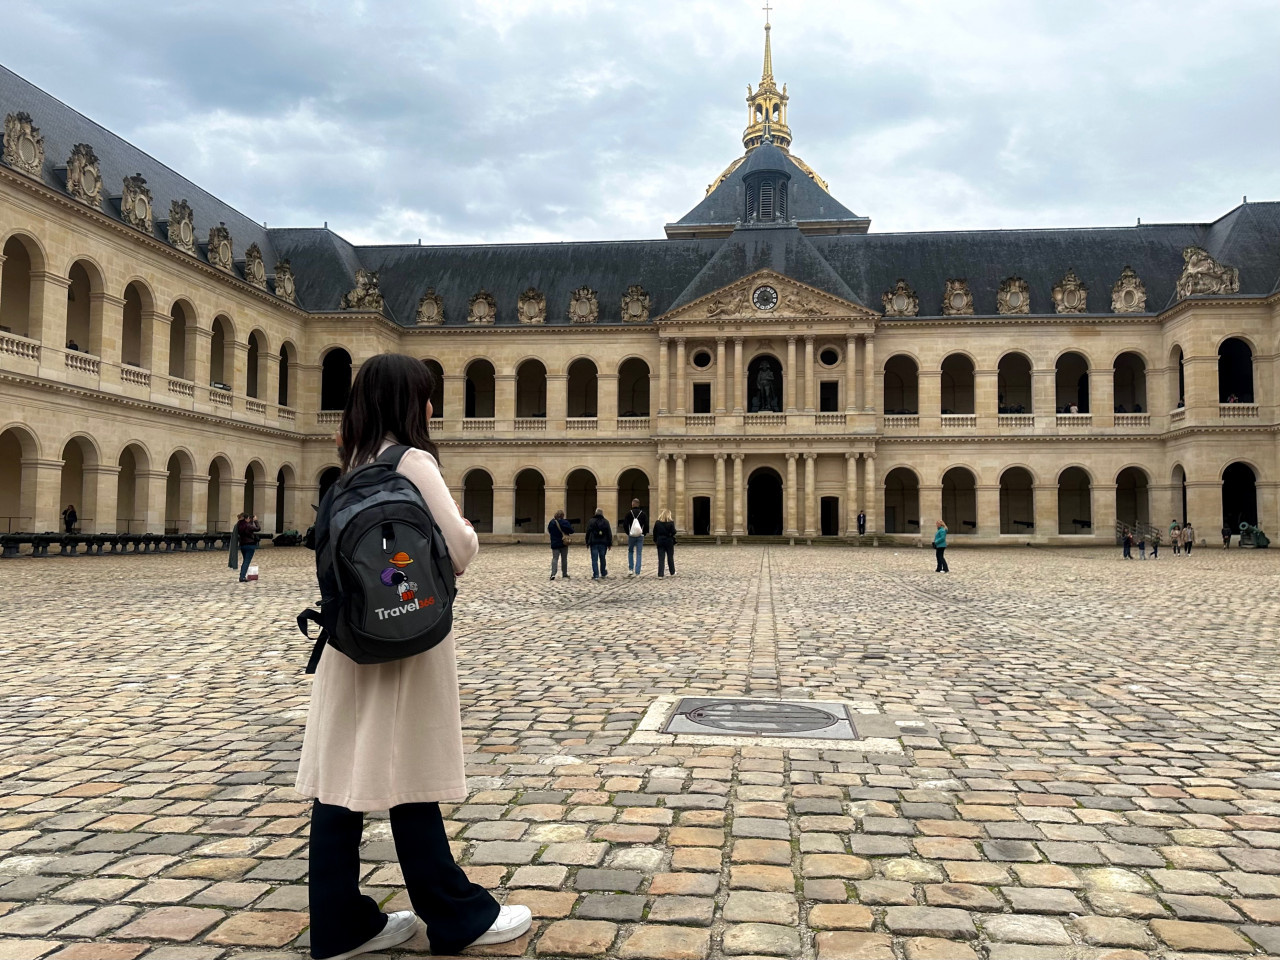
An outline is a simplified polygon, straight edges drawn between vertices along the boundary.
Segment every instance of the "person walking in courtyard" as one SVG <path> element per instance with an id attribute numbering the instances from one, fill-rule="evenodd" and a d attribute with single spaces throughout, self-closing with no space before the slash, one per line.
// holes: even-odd
<path id="1" fill-rule="evenodd" d="M 1221 531 L 1223 542 L 1223 550 L 1229 549 L 1231 540 L 1232 532 L 1231 527 L 1224 523 Z"/>
<path id="2" fill-rule="evenodd" d="M 666 568 L 673 577 L 675 575 L 674 560 L 674 549 L 676 542 L 676 529 L 671 511 L 663 509 L 659 514 L 653 529 L 654 540 L 657 551 L 658 577 L 662 578 L 664 574 L 664 557 Z"/>
<path id="3" fill-rule="evenodd" d="M 865 535 L 866 529 L 866 513 L 860 510 L 857 516 L 856 522 L 858 535 L 861 536 Z"/>
<path id="4" fill-rule="evenodd" d="M 551 561 L 550 580 L 554 581 L 556 577 L 557 558 L 558 559 L 563 579 L 570 579 L 567 568 L 567 551 L 568 545 L 564 538 L 574 533 L 572 525 L 565 517 L 564 510 L 558 510 L 548 525 L 548 531 L 551 549 Z"/>
<path id="5" fill-rule="evenodd" d="M 1121 556 L 1126 559 L 1132 559 L 1132 555 L 1131 550 L 1133 542 L 1132 534 L 1127 526 L 1123 528 L 1122 542 L 1123 551 Z"/>
<path id="6" fill-rule="evenodd" d="M 598 508 L 585 529 L 585 540 L 590 553 L 593 580 L 607 578 L 607 553 L 612 544 L 613 536 L 612 528 L 605 516 L 603 509 Z"/>
<path id="7" fill-rule="evenodd" d="M 640 505 L 639 499 L 633 499 L 630 511 L 624 519 L 627 531 L 628 565 L 631 576 L 638 576 L 641 571 L 642 556 L 644 537 L 649 531 L 647 514 Z"/>
<path id="8" fill-rule="evenodd" d="M 1193 526 L 1188 522 L 1182 527 L 1182 542 L 1184 551 L 1187 556 L 1191 554 L 1195 536 Z"/>
<path id="9" fill-rule="evenodd" d="M 1139 559 L 1143 560 L 1147 559 L 1146 553 L 1147 547 L 1147 542 L 1144 536 L 1140 536 L 1137 545 L 1139 552 Z"/>
<path id="10" fill-rule="evenodd" d="M 1150 557 L 1153 559 L 1158 559 L 1158 551 L 1161 541 L 1161 537 L 1157 529 L 1153 529 L 1150 543 L 1152 552 Z"/>
<path id="11" fill-rule="evenodd" d="M 949 573 L 949 568 L 945 556 L 945 552 L 947 545 L 947 528 L 944 522 L 939 519 L 933 541 L 937 563 L 935 572 Z"/>
<path id="12" fill-rule="evenodd" d="M 247 575 L 257 548 L 260 526 L 256 516 L 251 516 L 245 513 L 239 513 L 233 534 L 241 557 L 239 576 L 239 582 L 247 582 Z"/>
<path id="13" fill-rule="evenodd" d="M 73 503 L 68 505 L 61 514 L 64 525 L 65 533 L 70 534 L 75 533 L 75 527 L 78 521 L 78 515 Z"/>
<path id="14" fill-rule="evenodd" d="M 532 918 L 526 906 L 501 906 L 484 888 L 470 881 L 451 854 L 439 803 L 460 801 L 467 797 L 454 635 L 451 631 L 439 644 L 414 656 L 378 663 L 356 663 L 330 644 L 324 648 L 315 674 L 297 778 L 297 792 L 313 799 L 309 848 L 310 951 L 317 960 L 339 960 L 395 947 L 416 933 L 415 912 L 425 922 L 434 954 L 457 954 L 470 945 L 502 943 L 524 934 Z M 461 513 L 441 475 L 428 429 L 433 378 L 425 365 L 405 355 L 379 354 L 364 362 L 355 378 L 342 420 L 344 473 L 368 463 L 392 445 L 408 445 L 396 471 L 417 486 L 442 536 L 455 573 L 462 574 L 479 550 L 476 534 Z M 389 810 L 391 830 L 412 909 L 383 915 L 376 901 L 361 892 L 360 848 L 365 811 Z"/>
<path id="15" fill-rule="evenodd" d="M 1180 551 L 1182 539 L 1181 528 L 1175 521 L 1170 527 L 1170 538 L 1173 549 L 1174 555 L 1178 555 Z"/>

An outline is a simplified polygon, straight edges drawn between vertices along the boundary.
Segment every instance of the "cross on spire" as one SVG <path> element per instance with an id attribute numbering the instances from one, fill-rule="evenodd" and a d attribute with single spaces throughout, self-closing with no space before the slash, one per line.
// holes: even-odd
<path id="1" fill-rule="evenodd" d="M 765 6 L 762 8 L 766 14 L 766 26 L 768 26 L 770 21 L 769 14 L 773 8 L 769 4 L 768 0 L 766 0 Z"/>

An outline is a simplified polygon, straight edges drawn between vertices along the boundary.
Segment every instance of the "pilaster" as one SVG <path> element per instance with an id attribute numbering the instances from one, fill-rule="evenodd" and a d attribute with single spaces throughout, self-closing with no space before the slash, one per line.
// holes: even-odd
<path id="1" fill-rule="evenodd" d="M 686 454 L 682 453 L 672 455 L 675 462 L 675 495 L 676 499 L 675 522 L 678 533 L 687 533 L 687 512 L 685 474 L 685 468 Z"/>
<path id="2" fill-rule="evenodd" d="M 727 535 L 726 516 L 726 454 L 717 452 L 714 456 L 715 462 L 715 496 L 713 530 L 713 534 L 717 536 Z M 719 343 L 723 348 L 723 339 Z"/>
<path id="3" fill-rule="evenodd" d="M 514 484 L 508 483 L 499 484 L 495 483 L 493 487 L 493 530 L 494 534 L 510 535 L 514 533 L 515 501 L 515 489 Z"/>
<path id="4" fill-rule="evenodd" d="M 733 511 L 732 532 L 734 536 L 745 536 L 745 501 L 744 454 L 740 453 L 732 453 L 733 469 Z"/>
<path id="5" fill-rule="evenodd" d="M 799 455 L 795 453 L 786 453 L 785 526 L 785 535 L 794 537 L 799 535 L 797 515 L 797 459 Z M 790 351 L 794 356 L 794 338 L 790 338 Z"/>
<path id="6" fill-rule="evenodd" d="M 866 516 L 866 528 L 868 533 L 879 533 L 878 508 L 879 501 L 876 472 L 876 454 L 867 452 L 863 457 L 864 463 L 864 479 L 862 509 Z"/>
<path id="7" fill-rule="evenodd" d="M 804 453 L 805 464 L 804 501 L 804 532 L 807 537 L 818 536 L 819 530 L 817 512 L 816 485 L 816 477 L 817 469 L 816 465 L 817 453 Z M 807 360 L 811 360 L 811 337 L 806 348 Z M 811 369 L 811 363 L 806 365 Z"/>

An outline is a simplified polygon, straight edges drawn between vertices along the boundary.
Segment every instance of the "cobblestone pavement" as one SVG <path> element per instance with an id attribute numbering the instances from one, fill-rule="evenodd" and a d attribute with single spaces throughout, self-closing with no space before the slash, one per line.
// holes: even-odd
<path id="1" fill-rule="evenodd" d="M 1280 552 L 1198 550 L 1192 557 L 1126 562 L 1107 550 L 953 550 L 951 575 L 934 575 L 931 550 L 798 547 L 679 548 L 676 579 L 625 578 L 625 552 L 613 550 L 613 578 L 592 583 L 581 546 L 572 555 L 574 580 L 546 582 L 544 549 L 488 548 L 464 580 L 458 627 L 470 798 L 444 809 L 455 852 L 470 874 L 507 902 L 529 904 L 537 918 L 531 935 L 488 954 L 669 960 L 751 956 L 927 960 L 1280 955 Z M 308 652 L 291 619 L 313 593 L 306 551 L 262 551 L 263 581 L 240 586 L 220 555 L 21 559 L 0 565 L 0 960 L 177 960 L 306 955 L 307 806 L 291 789 L 309 691 L 300 669 Z M 637 729 L 654 701 L 677 694 L 851 701 L 867 723 L 903 720 L 902 736 L 876 745 L 701 742 Z M 385 817 L 368 820 L 363 883 L 391 909 L 408 907 Z M 408 950 L 429 949 L 421 931 Z"/>

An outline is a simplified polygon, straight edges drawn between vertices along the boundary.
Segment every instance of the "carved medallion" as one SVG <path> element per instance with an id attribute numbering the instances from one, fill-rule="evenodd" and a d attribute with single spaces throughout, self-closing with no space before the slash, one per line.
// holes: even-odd
<path id="1" fill-rule="evenodd" d="M 37 179 L 41 176 L 44 159 L 44 140 L 38 128 L 33 126 L 32 118 L 28 113 L 21 111 L 7 115 L 5 120 L 3 160 L 7 165 Z"/>
<path id="2" fill-rule="evenodd" d="M 649 296 L 642 286 L 635 284 L 629 286 L 626 293 L 621 299 L 621 317 L 624 322 L 631 322 L 640 323 L 648 321 L 651 307 L 651 301 Z"/>
<path id="3" fill-rule="evenodd" d="M 98 158 L 90 145 L 83 143 L 75 144 L 67 163 L 66 178 L 68 193 L 75 199 L 96 209 L 100 209 L 102 196 L 102 183 Z"/>
<path id="4" fill-rule="evenodd" d="M 121 203 L 121 215 L 125 222 L 134 227 L 149 234 L 153 232 L 152 200 L 151 191 L 140 173 L 124 179 Z"/>
<path id="5" fill-rule="evenodd" d="M 379 272 L 357 269 L 355 273 L 355 287 L 342 297 L 341 308 L 348 310 L 365 310 L 375 312 L 381 312 L 385 303 L 379 287 Z"/>
<path id="6" fill-rule="evenodd" d="M 918 296 L 908 285 L 905 279 L 899 279 L 893 290 L 885 292 L 882 296 L 882 302 L 886 316 L 917 316 L 919 311 L 919 303 Z"/>
<path id="7" fill-rule="evenodd" d="M 210 230 L 207 252 L 209 263 L 216 268 L 228 272 L 233 272 L 233 252 L 231 236 L 223 221 Z"/>
<path id="8" fill-rule="evenodd" d="M 1057 313 L 1084 313 L 1087 309 L 1087 298 L 1088 288 L 1075 273 L 1073 269 L 1069 269 L 1061 282 L 1053 287 L 1052 295 Z"/>
<path id="9" fill-rule="evenodd" d="M 942 314 L 946 316 L 967 315 L 973 315 L 973 297 L 966 279 L 947 279 L 942 306 Z"/>
<path id="10" fill-rule="evenodd" d="M 997 297 L 997 309 L 1000 314 L 1025 314 L 1030 312 L 1030 300 L 1028 284 L 1021 277 L 1011 277 L 1001 282 Z"/>
<path id="11" fill-rule="evenodd" d="M 598 317 L 598 305 L 596 292 L 585 285 L 575 290 L 571 295 L 568 310 L 568 317 L 572 323 L 594 323 Z"/>
<path id="12" fill-rule="evenodd" d="M 291 303 L 296 303 L 296 294 L 295 279 L 291 267 L 291 262 L 288 258 L 277 262 L 275 266 L 275 281 L 274 288 L 277 296 Z"/>
<path id="13" fill-rule="evenodd" d="M 476 324 L 495 324 L 497 313 L 497 304 L 493 295 L 482 289 L 469 300 L 468 322 Z"/>
<path id="14" fill-rule="evenodd" d="M 1112 310 L 1116 313 L 1137 313 L 1145 311 L 1146 303 L 1145 285 L 1132 268 L 1127 264 L 1112 289 Z"/>
<path id="15" fill-rule="evenodd" d="M 546 314 L 546 301 L 545 294 L 533 287 L 529 287 L 518 297 L 518 318 L 520 323 L 531 324 L 540 324 L 545 322 Z"/>
<path id="16" fill-rule="evenodd" d="M 440 296 L 435 292 L 434 287 L 429 287 L 426 292 L 418 301 L 415 318 L 418 325 L 437 325 L 442 323 L 444 319 L 444 313 L 443 302 Z"/>
<path id="17" fill-rule="evenodd" d="M 1184 268 L 1176 286 L 1177 299 L 1200 295 L 1219 295 L 1236 293 L 1239 289 L 1238 269 L 1218 263 L 1208 252 L 1199 247 L 1188 247 L 1183 252 Z"/>
<path id="18" fill-rule="evenodd" d="M 193 211 L 184 198 L 180 201 L 171 201 L 171 205 L 167 227 L 169 241 L 172 246 L 194 256 L 197 252 L 195 241 Z"/>
<path id="19" fill-rule="evenodd" d="M 244 271 L 246 282 L 266 290 L 266 270 L 260 248 L 256 243 L 252 243 L 246 250 Z"/>

